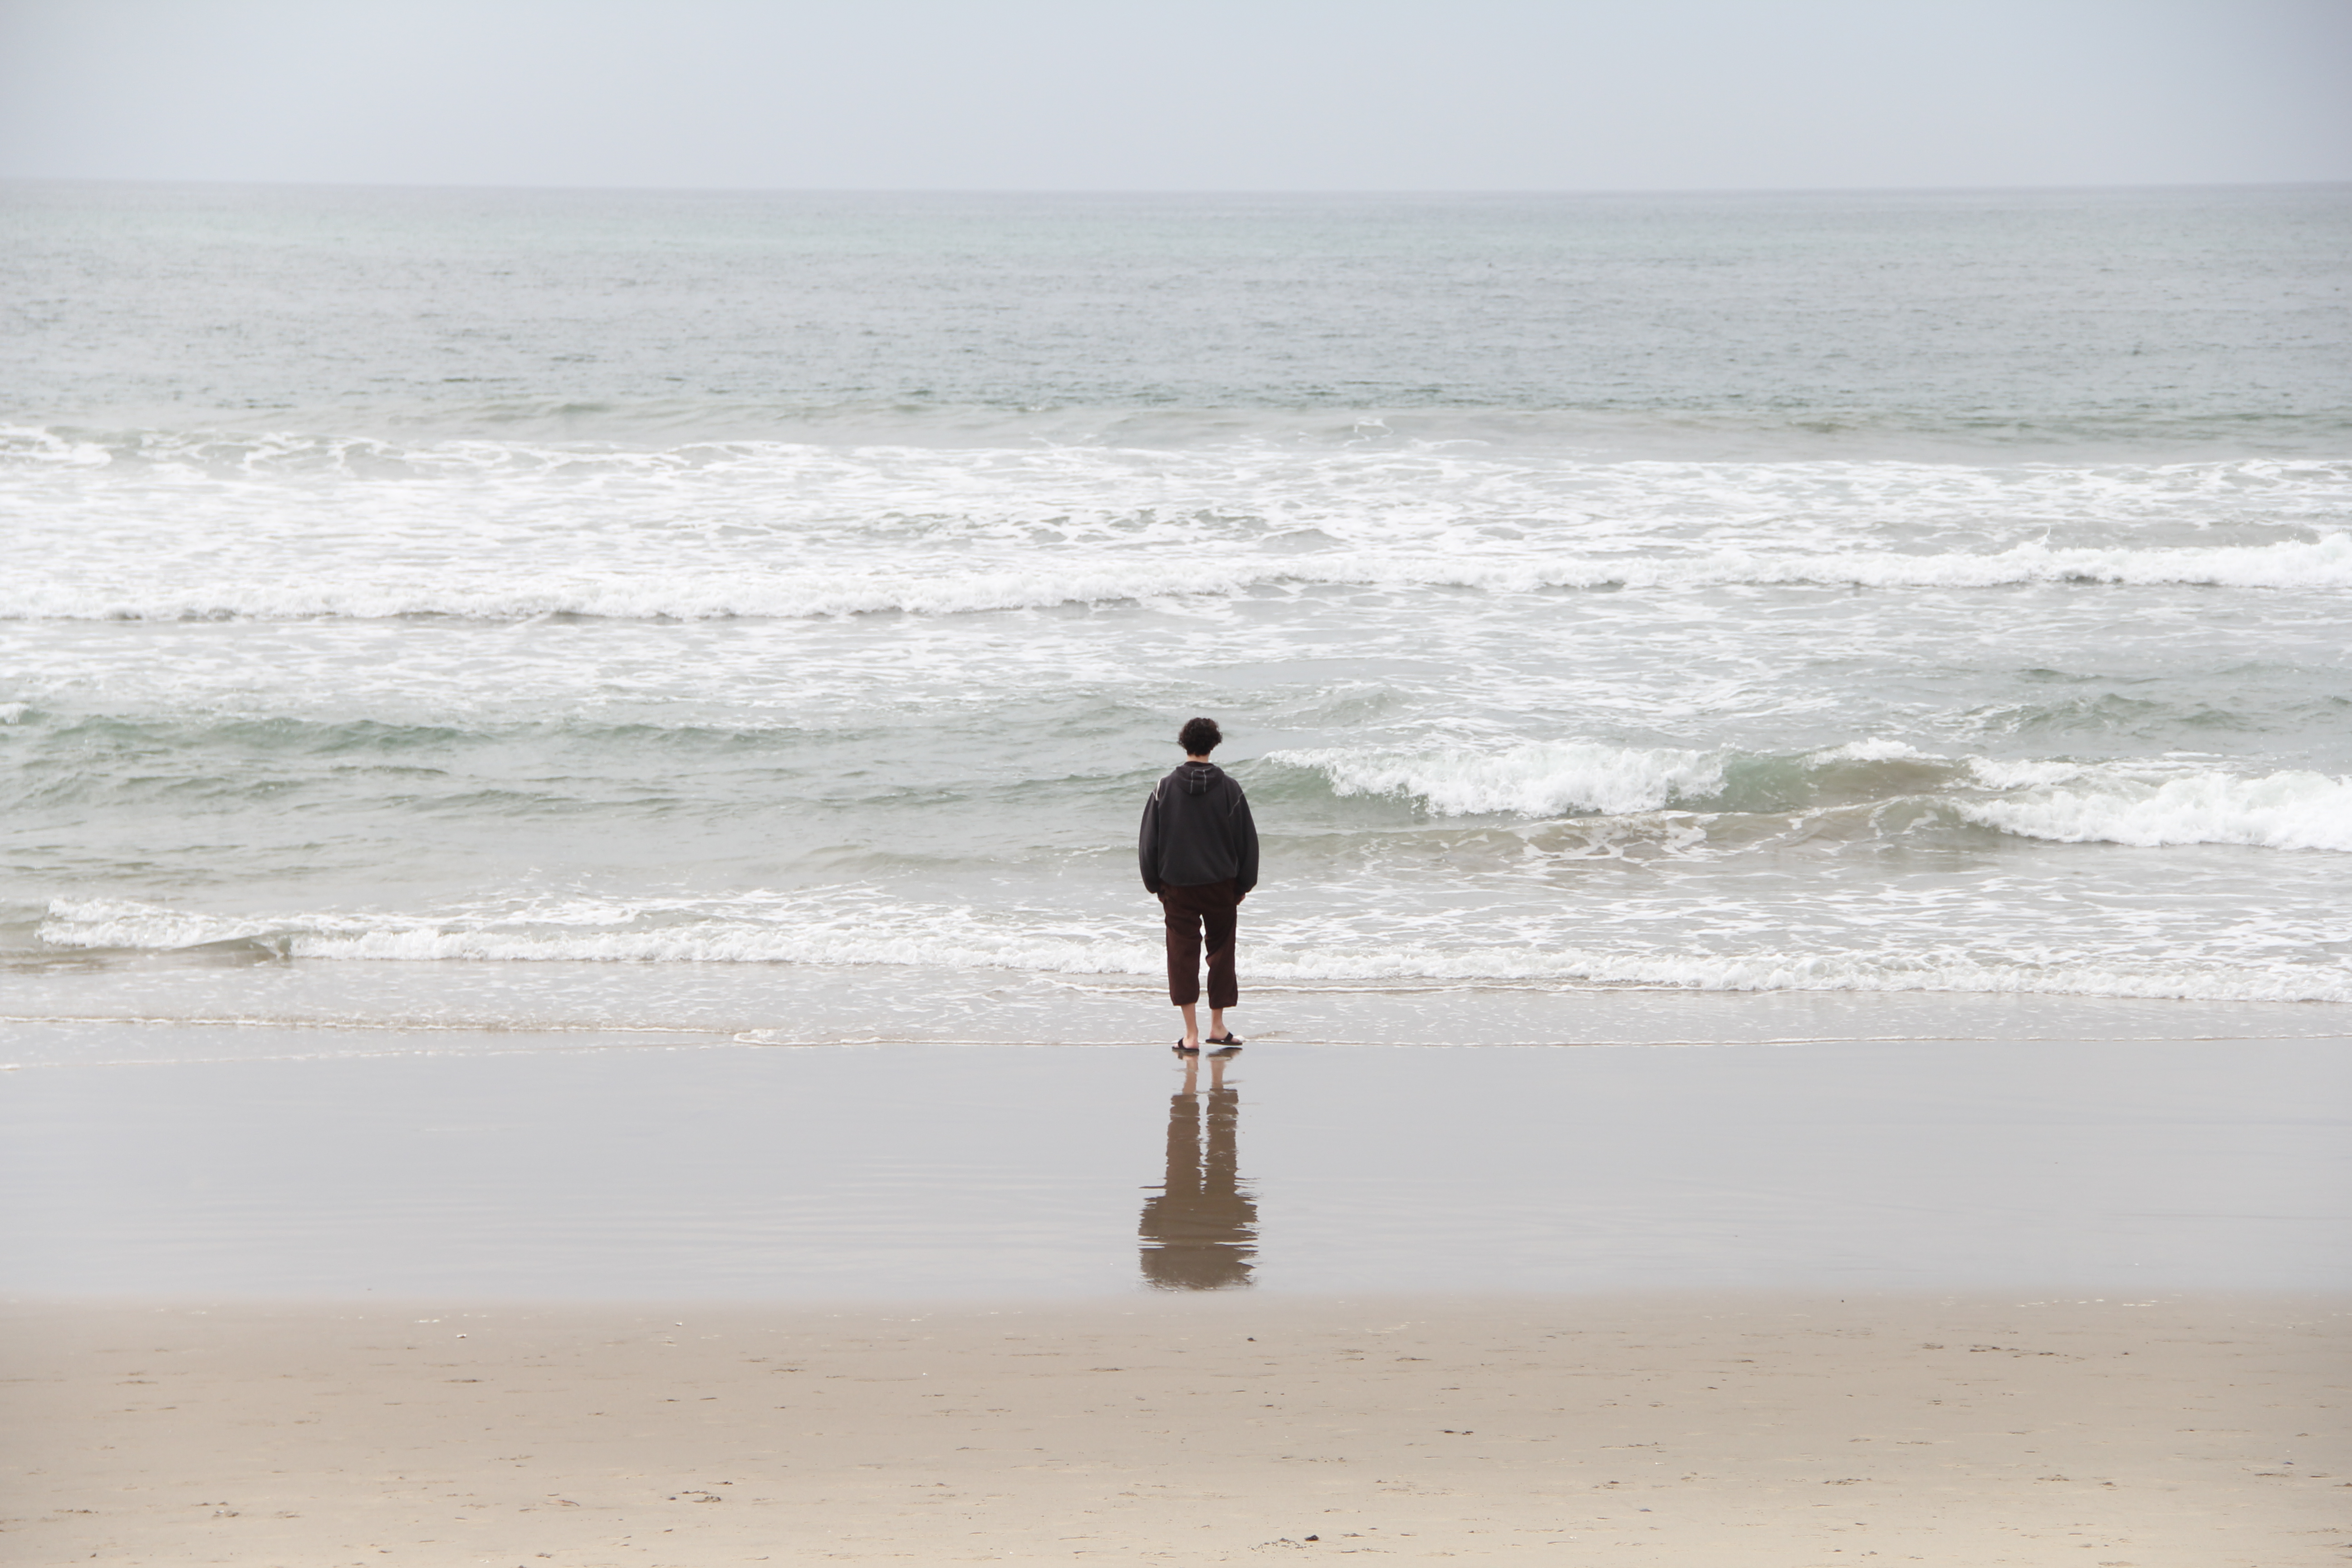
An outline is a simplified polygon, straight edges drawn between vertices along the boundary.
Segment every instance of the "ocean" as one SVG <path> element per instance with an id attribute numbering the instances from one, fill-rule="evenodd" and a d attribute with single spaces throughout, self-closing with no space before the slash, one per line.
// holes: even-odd
<path id="1" fill-rule="evenodd" d="M 2074 1005 L 2303 1004 L 2329 1035 L 2352 991 L 2352 190 L 1646 197 L 1049 197 L 265 189 L 16 184 L 0 190 L 5 372 L 0 389 L 0 987 L 16 1064 L 123 1050 L 118 1020 L 320 1028 L 359 1051 L 441 1030 L 513 1043 L 636 1032 L 731 1041 L 1166 1041 L 1158 913 L 1134 870 L 1136 819 L 1186 717 L 1214 715 L 1265 837 L 1265 883 L 1243 910 L 1239 1028 L 1255 1039 L 1547 1040 L 1607 1017 L 1676 1038 L 1688 996 L 1759 1009 L 1832 998 L 1848 1020 L 1918 997 L 2037 998 Z M 154 1032 L 161 1054 L 225 1049 L 182 1027 Z"/>

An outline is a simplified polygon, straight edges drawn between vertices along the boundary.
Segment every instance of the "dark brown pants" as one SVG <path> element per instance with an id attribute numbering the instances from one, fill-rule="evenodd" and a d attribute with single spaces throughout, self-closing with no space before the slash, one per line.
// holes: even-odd
<path id="1" fill-rule="evenodd" d="M 1171 1003 L 1180 1005 L 1198 1003 L 1201 995 L 1200 969 L 1205 931 L 1209 1005 L 1215 1010 L 1237 1005 L 1238 994 L 1234 953 L 1238 899 L 1232 879 L 1188 887 L 1164 886 L 1158 894 L 1164 910 L 1169 984 Z"/>

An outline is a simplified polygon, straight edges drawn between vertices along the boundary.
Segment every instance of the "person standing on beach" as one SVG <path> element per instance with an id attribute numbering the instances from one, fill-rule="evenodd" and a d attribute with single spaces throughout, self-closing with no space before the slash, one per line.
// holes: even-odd
<path id="1" fill-rule="evenodd" d="M 1175 1049 L 1196 1054 L 1202 1045 L 1195 1009 L 1201 994 L 1200 968 L 1205 939 L 1211 1027 L 1207 1044 L 1217 1049 L 1238 1049 L 1243 1042 L 1227 1028 L 1223 1013 L 1239 1002 L 1234 952 L 1238 905 L 1257 882 L 1259 843 L 1248 804 L 1240 784 L 1209 760 L 1223 736 L 1214 721 L 1197 716 L 1184 723 L 1178 737 L 1187 760 L 1160 781 L 1144 806 L 1139 842 L 1139 868 L 1145 889 L 1159 898 L 1164 911 L 1170 996 L 1183 1016 L 1184 1037 Z"/>

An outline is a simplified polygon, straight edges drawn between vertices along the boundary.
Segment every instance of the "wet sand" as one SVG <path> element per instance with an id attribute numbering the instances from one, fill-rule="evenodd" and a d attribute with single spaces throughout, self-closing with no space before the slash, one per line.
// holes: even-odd
<path id="1" fill-rule="evenodd" d="M 2204 1568 L 2338 1563 L 2352 1541 L 2352 1458 L 2345 1436 L 2347 1299 L 2242 1296 L 2101 1301 L 1683 1295 L 1629 1298 L 1309 1300 L 1232 1292 L 1077 1305 L 934 1308 L 19 1304 L 6 1309 L 7 1557 L 19 1563 L 705 1564 L 757 1562 L 1229 1562 L 1350 1554 L 1400 1561 L 1791 1565 L 1906 1562 Z"/>
<path id="2" fill-rule="evenodd" d="M 268 1056 L 344 1047 L 344 1038 L 279 1027 L 185 1032 L 206 1059 L 123 1062 L 116 1052 L 161 1037 L 116 1025 L 100 1044 L 119 1065 L 59 1064 L 0 1074 L 0 1290 L 53 1298 L 868 1300 L 1087 1298 L 1129 1292 L 1155 1276 L 1151 1238 L 1222 1231 L 1231 1254 L 1201 1279 L 1293 1293 L 2007 1290 L 2107 1297 L 2178 1290 L 2352 1291 L 2352 1047 L 2341 1039 L 1818 1041 L 1771 1047 L 1504 1048 L 1255 1045 L 1192 1098 L 1166 1047 L 559 1047 L 523 1035 L 383 1035 L 372 1058 Z"/>

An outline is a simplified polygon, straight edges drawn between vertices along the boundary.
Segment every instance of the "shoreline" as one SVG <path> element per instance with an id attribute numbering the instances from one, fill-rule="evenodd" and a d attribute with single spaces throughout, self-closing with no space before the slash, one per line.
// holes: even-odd
<path id="1" fill-rule="evenodd" d="M 443 964 L 375 959 L 228 964 L 157 961 L 89 972 L 68 966 L 11 970 L 5 1067 L 24 1068 L 102 1060 L 219 1059 L 267 1050 L 299 1057 L 481 1048 L 555 1050 L 604 1045 L 845 1047 L 877 1045 L 1136 1047 L 1151 1045 L 1176 1018 L 1158 982 L 1132 977 L 888 966 L 559 962 Z M 1458 980 L 1307 983 L 1256 981 L 1244 967 L 1240 1024 L 1252 1041 L 1276 1047 L 1475 1045 L 1541 1047 L 1714 1046 L 2042 1039 L 2317 1038 L 2352 1036 L 2352 1010 L 2336 1002 L 2137 997 L 2032 992 L 1811 989 L 1708 991 L 1673 986 L 1582 986 Z"/>
<path id="2" fill-rule="evenodd" d="M 1593 1296 L 1276 1298 L 1254 1292 L 1137 1295 L 1097 1302 L 856 1305 L 14 1301 L 4 1304 L 12 1503 L 5 1529 L 26 1561 L 640 1563 L 1132 1560 L 1204 1564 L 1313 1551 L 1420 1561 L 1823 1564 L 1885 1561 L 2276 1567 L 2341 1561 L 2352 1458 L 2343 1428 L 2352 1294 L 2178 1294 L 2138 1302 L 1946 1295 L 1653 1292 Z"/>

